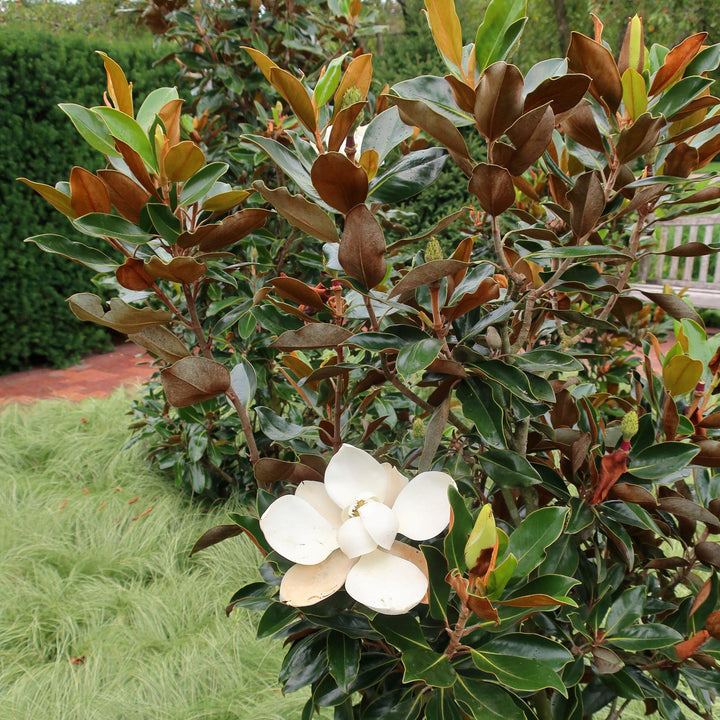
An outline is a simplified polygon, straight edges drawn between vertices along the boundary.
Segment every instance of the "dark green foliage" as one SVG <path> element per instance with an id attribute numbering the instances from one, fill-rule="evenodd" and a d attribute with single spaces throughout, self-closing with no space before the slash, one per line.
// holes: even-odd
<path id="1" fill-rule="evenodd" d="M 67 178 L 73 165 L 96 169 L 102 160 L 79 136 L 57 104 L 63 102 L 96 105 L 98 100 L 98 89 L 105 86 L 103 63 L 94 50 L 103 48 L 122 64 L 134 86 L 136 102 L 154 87 L 173 84 L 173 69 L 167 66 L 153 67 L 154 54 L 148 43 L 98 47 L 98 42 L 78 36 L 57 36 L 43 32 L 0 27 L 0 143 L 3 159 L 0 169 L 0 251 L 2 255 L 0 266 L 0 373 L 40 363 L 67 365 L 84 353 L 110 347 L 109 332 L 96 326 L 77 322 L 64 302 L 68 296 L 87 287 L 92 272 L 23 242 L 23 238 L 43 233 L 69 233 L 68 237 L 77 238 L 67 221 L 30 188 L 16 181 L 20 175 L 51 184 L 59 178 Z"/>

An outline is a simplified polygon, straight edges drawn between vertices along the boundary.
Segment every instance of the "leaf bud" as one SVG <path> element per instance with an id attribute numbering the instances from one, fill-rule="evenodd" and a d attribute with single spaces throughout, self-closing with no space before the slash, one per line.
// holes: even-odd
<path id="1" fill-rule="evenodd" d="M 467 567 L 471 569 L 475 566 L 483 550 L 494 547 L 497 539 L 496 527 L 491 505 L 487 504 L 482 507 L 465 547 L 464 556 Z"/>
<path id="2" fill-rule="evenodd" d="M 492 326 L 489 326 L 486 332 L 486 341 L 488 348 L 492 351 L 499 351 L 502 347 L 502 341 L 500 335 L 496 329 Z"/>
<path id="3" fill-rule="evenodd" d="M 443 253 L 439 241 L 433 236 L 426 245 L 425 254 L 425 262 L 429 262 L 438 261 L 443 259 Z"/>
<path id="4" fill-rule="evenodd" d="M 623 440 L 627 442 L 633 438 L 638 433 L 638 416 L 636 411 L 632 410 L 626 413 L 621 422 L 621 429 L 623 436 Z"/>
<path id="5" fill-rule="evenodd" d="M 411 434 L 414 439 L 422 439 L 425 435 L 425 426 L 424 422 L 420 417 L 416 417 L 412 424 Z"/>

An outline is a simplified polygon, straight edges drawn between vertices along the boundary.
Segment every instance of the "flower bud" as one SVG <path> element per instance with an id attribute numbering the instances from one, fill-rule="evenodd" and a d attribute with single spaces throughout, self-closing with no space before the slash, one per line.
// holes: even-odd
<path id="1" fill-rule="evenodd" d="M 425 255 L 425 262 L 429 262 L 441 260 L 443 259 L 443 253 L 439 241 L 434 237 L 426 244 Z"/>
<path id="2" fill-rule="evenodd" d="M 502 346 L 502 341 L 500 335 L 496 329 L 492 326 L 489 326 L 486 332 L 486 340 L 488 348 L 492 351 L 497 351 L 501 350 Z"/>
<path id="3" fill-rule="evenodd" d="M 351 85 L 343 95 L 341 102 L 340 109 L 344 109 L 358 102 L 362 102 L 364 98 L 361 92 L 357 87 Z M 348 132 L 348 136 L 352 136 L 357 128 L 362 124 L 365 116 L 365 113 L 363 109 L 358 115 Z"/>
<path id="4" fill-rule="evenodd" d="M 624 441 L 628 441 L 633 438 L 638 431 L 638 416 L 636 411 L 633 410 L 626 413 L 621 422 L 621 429 Z"/>
<path id="5" fill-rule="evenodd" d="M 425 435 L 425 426 L 424 422 L 421 418 L 416 417 L 413 422 L 411 432 L 413 439 L 422 439 Z"/>
<path id="6" fill-rule="evenodd" d="M 487 504 L 482 507 L 465 547 L 464 554 L 464 558 L 467 566 L 470 570 L 475 566 L 483 550 L 494 547 L 497 539 L 496 527 L 491 505 Z"/>
<path id="7" fill-rule="evenodd" d="M 711 613 L 708 617 L 705 624 L 705 628 L 711 637 L 717 640 L 720 640 L 720 609 Z"/>

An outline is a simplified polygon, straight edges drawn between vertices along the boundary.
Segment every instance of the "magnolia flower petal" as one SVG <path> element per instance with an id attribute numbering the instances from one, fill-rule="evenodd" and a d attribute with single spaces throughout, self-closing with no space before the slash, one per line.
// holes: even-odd
<path id="1" fill-rule="evenodd" d="M 374 498 L 381 502 L 385 500 L 387 481 L 386 474 L 380 463 L 367 453 L 351 445 L 343 444 L 339 451 L 332 457 L 327 466 L 325 473 L 325 487 L 331 499 L 341 508 L 346 509 L 360 499 Z"/>
<path id="2" fill-rule="evenodd" d="M 388 550 L 392 545 L 398 530 L 398 520 L 393 511 L 387 505 L 377 502 L 368 502 L 358 507 L 358 512 L 364 527 L 367 532 L 372 538 L 376 544 Z"/>
<path id="3" fill-rule="evenodd" d="M 391 508 L 400 493 L 408 483 L 408 479 L 403 475 L 393 466 L 388 463 L 383 463 L 382 466 L 386 473 L 387 485 L 386 495 L 384 499 L 384 503 Z"/>
<path id="4" fill-rule="evenodd" d="M 372 610 L 385 614 L 393 615 L 405 613 L 421 602 L 428 589 L 428 578 L 415 564 L 395 555 L 378 549 L 361 558 L 349 571 L 345 584 L 345 588 L 349 595 Z"/>
<path id="5" fill-rule="evenodd" d="M 342 587 L 349 571 L 356 561 L 350 559 L 339 550 L 335 550 L 322 562 L 316 565 L 294 565 L 284 576 L 281 583 L 279 597 L 280 601 L 296 607 L 301 607 L 314 604 L 323 600 L 331 595 Z"/>
<path id="6" fill-rule="evenodd" d="M 260 526 L 267 541 L 275 551 L 292 562 L 308 565 L 315 565 L 325 560 L 332 551 L 338 548 L 337 531 L 324 516 L 302 498 L 292 495 L 280 497 L 271 504 L 260 519 Z"/>
<path id="7" fill-rule="evenodd" d="M 314 481 L 303 481 L 298 486 L 294 495 L 306 501 L 324 517 L 333 527 L 338 528 L 341 524 L 341 510 L 332 500 L 328 494 L 323 482 Z"/>
<path id="8" fill-rule="evenodd" d="M 372 551 L 376 549 L 378 544 L 371 536 L 364 527 L 362 519 L 358 516 L 354 516 L 345 521 L 337 531 L 337 541 L 340 548 L 349 558 L 354 558 Z"/>
<path id="9" fill-rule="evenodd" d="M 401 491 L 393 506 L 393 510 L 398 517 L 400 533 L 413 540 L 425 540 L 436 536 L 448 526 L 450 519 L 450 506 L 447 494 L 448 487 L 455 484 L 451 476 L 444 472 L 430 471 L 419 474 Z"/>
<path id="10" fill-rule="evenodd" d="M 412 563 L 429 579 L 429 572 L 426 558 L 422 551 L 407 544 L 396 540 L 388 552 Z M 427 591 L 421 602 L 425 604 L 429 603 L 429 586 Z"/>

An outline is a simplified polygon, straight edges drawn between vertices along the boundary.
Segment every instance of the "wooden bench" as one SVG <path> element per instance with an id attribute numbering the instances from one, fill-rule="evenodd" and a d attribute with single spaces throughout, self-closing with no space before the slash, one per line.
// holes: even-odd
<path id="1" fill-rule="evenodd" d="M 695 307 L 720 309 L 720 252 L 694 257 L 682 257 L 677 255 L 649 254 L 640 260 L 636 281 L 632 282 L 633 296 L 642 291 L 662 293 L 667 285 L 676 293 L 686 290 L 683 294 Z M 659 220 L 655 226 L 654 236 L 657 244 L 653 249 L 653 253 L 662 253 L 689 243 L 720 243 L 720 214 L 681 217 L 664 222 Z"/>

